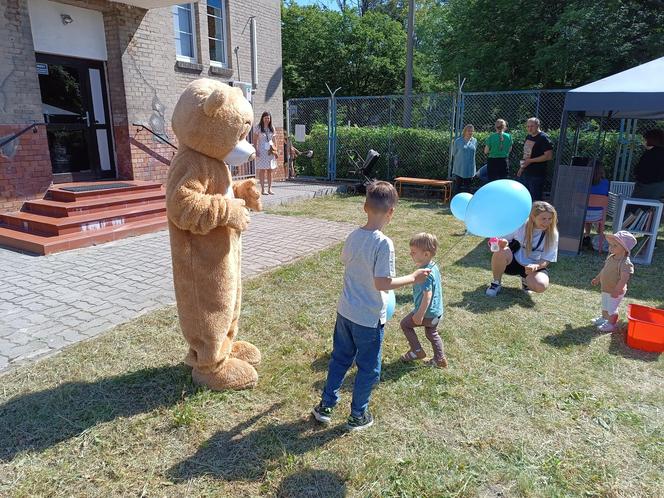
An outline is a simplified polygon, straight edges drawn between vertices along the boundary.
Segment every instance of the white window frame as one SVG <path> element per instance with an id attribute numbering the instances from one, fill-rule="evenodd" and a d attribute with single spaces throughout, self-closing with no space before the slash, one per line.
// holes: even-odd
<path id="1" fill-rule="evenodd" d="M 171 11 L 174 18 L 178 14 L 178 27 L 179 25 L 179 9 L 183 8 L 184 5 L 188 5 L 191 13 L 191 25 L 190 25 L 192 40 L 192 57 L 176 53 L 178 52 L 177 43 L 177 37 L 175 37 L 176 60 L 193 63 L 198 63 L 196 28 L 196 11 L 193 3 L 182 3 L 180 4 L 173 5 Z M 174 35 L 180 34 L 179 28 L 176 32 L 174 24 Z"/>
<path id="2" fill-rule="evenodd" d="M 222 37 L 221 42 L 224 47 L 224 52 L 225 60 L 222 62 L 213 60 L 210 58 L 210 66 L 228 68 L 228 42 L 227 27 L 226 0 L 220 0 L 221 10 L 221 18 L 211 15 L 207 10 L 207 1 L 206 4 L 206 21 L 211 17 L 220 21 L 222 28 Z M 208 27 L 208 32 L 207 36 L 208 40 L 208 48 L 209 46 L 209 40 L 219 40 L 210 36 L 208 23 L 206 22 L 206 26 Z"/>

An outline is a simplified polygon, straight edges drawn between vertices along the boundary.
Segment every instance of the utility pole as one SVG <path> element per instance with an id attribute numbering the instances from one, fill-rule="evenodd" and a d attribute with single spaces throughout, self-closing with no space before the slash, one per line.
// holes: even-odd
<path id="1" fill-rule="evenodd" d="M 415 0 L 409 0 L 407 27 L 407 44 L 406 67 L 404 102 L 404 127 L 409 128 L 411 124 L 412 99 L 411 101 L 412 93 L 413 59 L 414 31 Z"/>

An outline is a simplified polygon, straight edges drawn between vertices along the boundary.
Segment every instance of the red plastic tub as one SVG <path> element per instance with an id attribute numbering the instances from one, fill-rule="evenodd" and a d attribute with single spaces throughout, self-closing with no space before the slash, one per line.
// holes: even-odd
<path id="1" fill-rule="evenodd" d="M 628 305 L 628 326 L 626 342 L 629 347 L 650 352 L 664 352 L 664 310 L 635 304 Z"/>

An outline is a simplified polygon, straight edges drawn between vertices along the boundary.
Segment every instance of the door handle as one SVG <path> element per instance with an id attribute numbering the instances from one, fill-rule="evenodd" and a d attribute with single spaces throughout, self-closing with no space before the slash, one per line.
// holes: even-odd
<path id="1" fill-rule="evenodd" d="M 86 126 L 89 127 L 90 127 L 90 116 L 89 111 L 87 111 L 85 112 L 85 116 Z"/>

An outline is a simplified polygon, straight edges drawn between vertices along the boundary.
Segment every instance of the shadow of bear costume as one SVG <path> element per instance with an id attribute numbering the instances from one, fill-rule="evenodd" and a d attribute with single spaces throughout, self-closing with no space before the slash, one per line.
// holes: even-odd
<path id="1" fill-rule="evenodd" d="M 255 151 L 246 139 L 252 125 L 253 111 L 240 89 L 209 79 L 200 79 L 189 84 L 180 97 L 173 112 L 172 126 L 180 146 L 170 166 L 166 187 L 166 200 L 173 266 L 174 284 L 181 330 L 190 347 L 184 362 L 193 368 L 192 375 L 194 382 L 216 390 L 249 388 L 255 386 L 258 376 L 254 367 L 262 360 L 259 350 L 248 342 L 236 341 L 241 301 L 241 233 L 249 224 L 249 208 L 257 211 L 261 209 L 260 195 L 253 179 L 233 183 L 229 167 L 253 159 Z"/>

